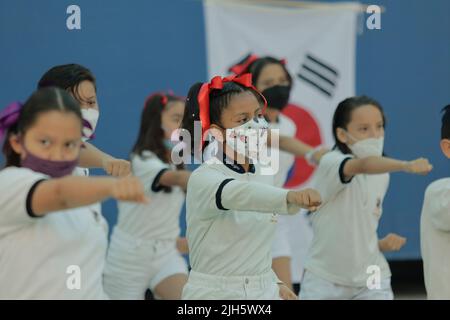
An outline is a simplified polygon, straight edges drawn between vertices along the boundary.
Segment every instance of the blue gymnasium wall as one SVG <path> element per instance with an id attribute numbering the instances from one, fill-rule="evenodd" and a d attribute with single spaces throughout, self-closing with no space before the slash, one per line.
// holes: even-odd
<path id="1" fill-rule="evenodd" d="M 152 91 L 170 89 L 185 95 L 191 83 L 206 78 L 206 59 L 202 3 L 197 0 L 149 0 L 121 1 L 79 0 L 75 1 L 55 0 L 28 1 L 24 0 L 0 0 L 0 105 L 19 99 L 24 101 L 34 89 L 37 81 L 44 72 L 53 65 L 76 62 L 92 69 L 98 80 L 98 92 L 101 110 L 101 119 L 94 144 L 117 157 L 126 157 L 136 135 L 141 107 L 146 96 Z M 383 5 L 387 10 L 382 17 L 382 30 L 370 31 L 366 29 L 358 38 L 357 55 L 357 94 L 365 93 L 377 98 L 384 105 L 389 121 L 386 140 L 386 151 L 389 155 L 406 159 L 427 155 L 435 167 L 434 172 L 425 178 L 400 174 L 392 175 L 391 185 L 385 203 L 380 235 L 396 231 L 410 240 L 402 251 L 389 257 L 399 259 L 412 259 L 420 257 L 419 220 L 424 190 L 430 182 L 440 177 L 449 176 L 449 164 L 438 151 L 440 110 L 450 100 L 450 0 L 403 0 L 377 1 L 373 0 L 369 3 Z M 71 3 L 81 6 L 82 30 L 70 31 L 66 28 L 66 9 Z M 116 219 L 116 205 L 112 200 L 104 203 L 104 212 L 112 225 Z"/>

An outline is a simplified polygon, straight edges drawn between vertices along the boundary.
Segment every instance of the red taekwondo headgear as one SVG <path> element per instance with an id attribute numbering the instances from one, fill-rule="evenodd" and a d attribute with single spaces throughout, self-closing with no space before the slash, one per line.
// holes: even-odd
<path id="1" fill-rule="evenodd" d="M 250 72 L 249 71 L 249 67 L 256 61 L 265 57 L 260 57 L 254 54 L 250 54 L 240 62 L 232 66 L 227 70 L 235 75 L 239 75 Z M 286 65 L 286 60 L 284 59 L 279 60 L 279 61 L 282 65 Z"/>
<path id="2" fill-rule="evenodd" d="M 252 78 L 250 73 L 244 73 L 246 74 L 230 76 L 223 78 L 219 76 L 213 77 L 209 83 L 204 83 L 201 87 L 197 98 L 199 106 L 199 117 L 201 122 L 202 132 L 202 140 L 201 147 L 204 143 L 203 138 L 204 135 L 210 127 L 210 104 L 209 97 L 212 90 L 217 89 L 219 90 L 223 88 L 224 84 L 228 82 L 233 82 L 241 85 L 245 87 L 250 88 L 257 93 L 258 93 L 264 102 L 263 113 L 264 113 L 267 106 L 267 102 L 265 98 L 252 84 Z"/>

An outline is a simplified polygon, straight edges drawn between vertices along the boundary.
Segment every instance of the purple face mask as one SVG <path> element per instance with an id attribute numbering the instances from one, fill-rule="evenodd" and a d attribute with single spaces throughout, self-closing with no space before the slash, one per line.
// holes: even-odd
<path id="1" fill-rule="evenodd" d="M 28 168 L 36 172 L 42 173 L 47 175 L 53 178 L 57 178 L 65 176 L 70 175 L 78 164 L 78 157 L 74 160 L 68 161 L 56 161 L 43 159 L 36 156 L 32 154 L 26 150 L 26 156 L 21 162 L 22 167 Z"/>

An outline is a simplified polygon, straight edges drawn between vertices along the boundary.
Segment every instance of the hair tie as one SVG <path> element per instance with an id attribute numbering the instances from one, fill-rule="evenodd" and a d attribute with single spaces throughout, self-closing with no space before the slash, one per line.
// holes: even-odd
<path id="1" fill-rule="evenodd" d="M 202 131 L 202 135 L 201 146 L 203 147 L 204 142 L 203 140 L 203 136 L 210 126 L 210 101 L 209 97 L 212 90 L 217 89 L 222 89 L 225 83 L 229 82 L 233 82 L 244 86 L 245 87 L 250 88 L 259 94 L 264 102 L 263 113 L 267 106 L 267 102 L 265 98 L 252 84 L 252 77 L 250 73 L 246 73 L 239 76 L 236 75 L 223 78 L 219 76 L 213 77 L 209 83 L 204 83 L 201 87 L 197 97 L 199 106 L 199 115 L 201 123 Z"/>
<path id="2" fill-rule="evenodd" d="M 3 139 L 7 132 L 9 128 L 10 128 L 14 125 L 17 124 L 20 114 L 20 112 L 23 106 L 20 102 L 17 101 L 10 104 L 4 109 L 0 112 L 0 140 Z"/>
<path id="3" fill-rule="evenodd" d="M 245 73 L 248 72 L 248 69 L 250 65 L 254 62 L 259 59 L 259 56 L 253 54 L 249 54 L 245 59 L 245 60 L 237 64 L 230 67 L 229 70 L 231 72 L 235 74 L 236 75 L 240 75 Z"/>
<path id="4" fill-rule="evenodd" d="M 161 98 L 161 100 L 160 101 L 163 106 L 163 107 L 167 105 L 168 101 L 168 96 L 164 93 L 160 92 L 156 92 L 147 97 L 146 102 L 145 100 L 144 109 L 147 106 L 148 102 L 156 96 L 160 96 Z M 173 94 L 168 93 L 171 95 Z"/>

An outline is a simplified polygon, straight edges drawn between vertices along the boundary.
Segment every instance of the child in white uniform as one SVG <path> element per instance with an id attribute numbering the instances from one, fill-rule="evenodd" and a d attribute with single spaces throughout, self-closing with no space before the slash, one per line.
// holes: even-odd
<path id="1" fill-rule="evenodd" d="M 99 119 L 99 107 L 97 97 L 96 79 L 93 73 L 88 69 L 78 64 L 67 64 L 53 67 L 46 72 L 41 78 L 38 83 L 38 89 L 49 87 L 57 87 L 67 91 L 79 102 L 81 109 L 83 120 L 83 138 L 84 144 L 80 156 L 80 166 L 75 169 L 74 174 L 81 176 L 89 176 L 89 168 L 103 168 L 107 174 L 118 177 L 122 176 L 126 176 L 130 174 L 130 165 L 129 161 L 115 158 L 108 154 L 103 152 L 95 147 L 90 143 L 86 142 L 94 137 L 94 133 Z M 97 209 L 100 214 L 100 206 Z"/>
<path id="2" fill-rule="evenodd" d="M 137 204 L 119 202 L 119 211 L 118 222 L 113 231 L 105 271 L 105 290 L 112 299 L 144 299 L 146 289 L 150 287 L 156 297 L 164 299 L 180 299 L 182 289 L 187 280 L 187 267 L 185 261 L 176 248 L 176 240 L 180 233 L 179 222 L 179 214 L 185 199 L 185 193 L 190 171 L 184 170 L 182 165 L 177 167 L 171 162 L 171 151 L 173 144 L 171 140 L 171 133 L 180 127 L 184 111 L 184 100 L 173 95 L 159 93 L 151 95 L 147 100 L 142 113 L 140 129 L 137 140 L 133 148 L 131 159 L 133 173 L 143 182 L 147 194 L 151 195 L 152 203 L 146 206 Z"/>
<path id="3" fill-rule="evenodd" d="M 103 168 L 107 174 L 118 177 L 126 176 L 130 174 L 130 165 L 129 161 L 115 158 L 108 154 L 101 151 L 87 141 L 94 139 L 94 134 L 99 118 L 99 108 L 97 96 L 96 79 L 93 73 L 88 69 L 78 64 L 67 64 L 51 67 L 40 79 L 38 83 L 38 89 L 49 87 L 57 87 L 67 91 L 77 100 L 80 105 L 83 121 L 83 145 L 80 153 L 79 166 L 76 167 L 73 174 L 77 176 L 89 176 L 89 168 Z M 102 216 L 102 210 L 100 202 L 90 206 L 93 211 Z"/>
<path id="4" fill-rule="evenodd" d="M 419 174 L 427 174 L 432 168 L 426 159 L 418 159 L 410 162 L 391 159 L 382 156 L 383 150 L 385 118 L 381 106 L 375 101 L 365 96 L 349 98 L 341 102 L 336 109 L 333 120 L 333 132 L 336 142 L 335 150 L 324 155 L 321 160 L 313 184 L 322 195 L 324 205 L 312 216 L 313 232 L 313 240 L 305 266 L 305 272 L 300 293 L 300 299 L 393 299 L 390 283 L 391 274 L 386 260 L 381 252 L 377 233 L 378 221 L 382 211 L 382 205 L 389 181 L 389 172 L 401 171 Z"/>
<path id="5" fill-rule="evenodd" d="M 293 80 L 286 67 L 286 61 L 277 59 L 269 56 L 261 57 L 251 54 L 228 70 L 236 74 L 252 73 L 252 82 L 256 89 L 261 92 L 267 100 L 268 104 L 265 116 L 269 123 L 270 129 L 278 129 L 280 136 L 291 138 L 290 145 L 296 145 L 298 151 L 295 153 L 279 150 L 279 168 L 274 174 L 274 186 L 282 188 L 287 180 L 289 171 L 294 163 L 295 156 L 306 157 L 310 163 L 316 164 L 327 150 L 319 148 L 313 148 L 295 139 L 297 128 L 293 121 L 281 112 L 288 104 Z M 293 289 L 292 282 L 291 261 L 293 255 L 290 238 L 290 224 L 294 224 L 301 229 L 303 242 L 296 242 L 294 250 L 302 253 L 306 252 L 312 238 L 312 232 L 310 223 L 305 216 L 278 216 L 277 229 L 272 248 L 273 268 L 278 277 L 289 287 Z M 295 271 L 297 279 L 301 274 L 303 267 L 304 253 L 301 257 L 301 264 Z"/>
<path id="6" fill-rule="evenodd" d="M 250 155 L 239 153 L 235 143 L 242 142 L 247 145 L 250 137 L 241 131 L 267 129 L 262 113 L 262 97 L 251 84 L 251 76 L 247 74 L 240 77 L 213 78 L 210 83 L 198 83 L 189 90 L 183 125 L 194 138 L 195 125 L 200 120 L 202 137 L 210 131 L 218 145 L 218 153 L 193 172 L 188 182 L 187 197 L 187 235 L 192 269 L 187 283 L 183 290 L 182 299 L 281 299 L 296 299 L 295 294 L 285 286 L 277 284 L 278 280 L 271 267 L 271 249 L 276 223 L 275 214 L 293 214 L 298 212 L 299 206 L 315 209 L 320 203 L 320 197 L 314 190 L 290 191 L 268 185 L 274 177 L 270 175 L 261 175 L 259 163 L 250 163 Z M 204 142 L 193 139 L 192 143 L 194 148 Z M 243 162 L 239 164 L 239 158 L 245 158 Z"/>
<path id="7" fill-rule="evenodd" d="M 428 299 L 450 299 L 450 178 L 446 177 L 434 182 L 426 189 L 421 218 L 421 247 L 424 269 L 424 275 L 427 294 Z M 445 108 L 442 120 L 441 137 L 441 141 L 440 146 L 445 156 L 450 159 L 450 105 Z"/>
<path id="8" fill-rule="evenodd" d="M 6 133 L 3 149 L 7 165 L 0 173 L 0 299 L 107 299 L 103 289 L 102 276 L 107 246 L 107 225 L 104 219 L 90 209 L 89 205 L 113 197 L 117 199 L 145 202 L 142 184 L 135 178 L 98 178 L 76 177 L 70 175 L 77 164 L 80 151 L 82 130 L 82 120 L 79 104 L 65 91 L 54 88 L 46 88 L 34 93 L 23 106 L 13 103 L 0 114 L 0 132 Z"/>

